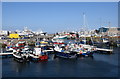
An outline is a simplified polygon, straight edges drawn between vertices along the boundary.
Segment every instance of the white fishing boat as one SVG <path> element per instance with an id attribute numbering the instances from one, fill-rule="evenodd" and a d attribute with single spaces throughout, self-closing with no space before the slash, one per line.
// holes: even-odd
<path id="1" fill-rule="evenodd" d="M 95 47 L 93 46 L 88 45 L 84 44 L 71 44 L 73 45 L 69 47 L 71 51 L 78 53 L 77 54 L 77 56 L 93 56 L 93 51 L 95 51 Z"/>
<path id="2" fill-rule="evenodd" d="M 20 62 L 24 62 L 29 61 L 28 57 L 29 57 L 28 53 L 25 52 L 20 49 L 15 50 L 13 51 L 13 55 L 14 59 Z"/>
<path id="3" fill-rule="evenodd" d="M 61 36 L 57 35 L 54 37 L 52 38 L 55 39 L 66 39 L 68 37 L 65 35 Z"/>

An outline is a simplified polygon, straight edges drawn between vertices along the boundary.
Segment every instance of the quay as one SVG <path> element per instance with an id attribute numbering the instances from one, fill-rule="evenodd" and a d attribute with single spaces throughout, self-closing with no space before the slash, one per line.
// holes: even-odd
<path id="1" fill-rule="evenodd" d="M 97 51 L 104 51 L 109 52 L 113 52 L 113 50 L 112 49 L 108 49 L 100 48 L 96 48 Z"/>
<path id="2" fill-rule="evenodd" d="M 13 53 L 0 53 L 0 57 L 1 56 L 13 55 Z"/>

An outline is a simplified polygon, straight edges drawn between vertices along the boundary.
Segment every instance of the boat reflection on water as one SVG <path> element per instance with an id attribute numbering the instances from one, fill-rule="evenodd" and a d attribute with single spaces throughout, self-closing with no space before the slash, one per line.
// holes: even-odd
<path id="1" fill-rule="evenodd" d="M 21 71 L 21 73 L 25 71 L 25 69 L 29 67 L 30 65 L 29 61 L 28 63 L 23 63 L 17 62 L 13 59 L 12 58 L 13 62 L 12 60 L 13 63 L 11 63 L 12 65 L 11 64 L 13 71 L 17 72 L 15 73 L 20 73 Z"/>

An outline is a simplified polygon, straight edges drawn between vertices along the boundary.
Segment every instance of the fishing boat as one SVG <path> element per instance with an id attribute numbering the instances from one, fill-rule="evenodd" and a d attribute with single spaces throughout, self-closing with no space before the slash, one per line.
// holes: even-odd
<path id="1" fill-rule="evenodd" d="M 79 49 L 76 51 L 77 53 L 78 58 L 80 56 L 93 56 L 93 51 L 90 50 L 92 49 L 86 48 L 83 48 Z"/>
<path id="2" fill-rule="evenodd" d="M 55 39 L 67 39 L 67 36 L 65 35 L 61 36 L 57 35 L 54 37 L 52 38 Z"/>
<path id="3" fill-rule="evenodd" d="M 50 41 L 41 41 L 40 44 L 41 49 L 42 47 L 43 52 L 47 53 L 48 54 L 52 53 L 54 50 L 53 49 L 54 47 L 52 42 Z"/>
<path id="4" fill-rule="evenodd" d="M 53 44 L 56 45 L 56 44 L 59 45 L 64 45 L 64 43 L 65 45 L 64 40 L 60 39 L 52 39 Z"/>
<path id="5" fill-rule="evenodd" d="M 41 47 L 43 49 L 43 53 L 44 52 L 48 55 L 54 53 L 54 46 L 45 46 Z"/>
<path id="6" fill-rule="evenodd" d="M 29 59 L 33 61 L 41 61 L 48 60 L 48 56 L 45 51 L 44 53 L 40 47 L 35 47 L 33 52 L 31 53 L 29 53 Z"/>
<path id="7" fill-rule="evenodd" d="M 77 53 L 77 56 L 93 56 L 93 52 L 95 51 L 95 47 L 93 46 L 88 45 L 84 44 L 72 44 L 70 47 L 69 46 L 70 50 Z"/>
<path id="8" fill-rule="evenodd" d="M 82 37 L 82 41 L 81 39 L 80 42 L 75 44 L 71 44 L 69 48 L 71 49 L 71 51 L 77 52 L 77 56 L 93 56 L 93 52 L 94 48 L 93 46 L 87 45 L 87 39 L 85 38 L 90 37 L 92 36 L 90 34 L 89 36 L 88 30 L 85 28 L 87 27 L 86 22 L 86 16 L 84 12 L 83 15 L 83 25 L 84 29 L 82 30 L 85 32 L 81 35 L 79 36 Z"/>
<path id="9" fill-rule="evenodd" d="M 70 59 L 73 58 L 77 58 L 77 57 L 76 54 L 77 56 L 76 52 L 69 51 L 65 50 L 64 46 L 61 45 L 61 48 L 60 45 L 56 45 L 54 49 L 55 51 L 55 57 L 70 58 Z"/>
<path id="10" fill-rule="evenodd" d="M 18 49 L 13 51 L 13 55 L 14 59 L 20 62 L 25 62 L 29 61 L 28 57 L 28 53 L 27 53 L 23 51 L 21 50 L 23 49 Z"/>

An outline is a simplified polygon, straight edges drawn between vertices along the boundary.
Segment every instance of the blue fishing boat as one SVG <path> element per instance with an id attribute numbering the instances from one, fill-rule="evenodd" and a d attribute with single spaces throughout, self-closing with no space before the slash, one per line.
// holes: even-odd
<path id="1" fill-rule="evenodd" d="M 77 58 L 77 54 L 74 52 L 70 52 L 61 50 L 63 51 L 60 52 L 56 51 L 55 55 L 56 57 L 67 58 L 71 58 L 69 59 L 73 58 Z"/>

